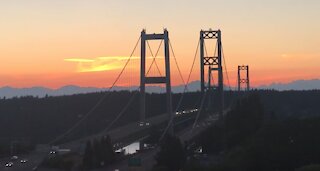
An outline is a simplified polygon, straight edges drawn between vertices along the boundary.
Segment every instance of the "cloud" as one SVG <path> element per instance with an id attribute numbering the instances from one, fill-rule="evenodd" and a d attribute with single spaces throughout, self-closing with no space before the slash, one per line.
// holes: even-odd
<path id="1" fill-rule="evenodd" d="M 314 53 L 305 53 L 301 54 L 303 53 L 289 54 L 285 53 L 280 55 L 282 59 L 294 60 L 293 59 L 298 60 L 305 59 L 303 60 L 309 59 L 307 60 L 318 59 L 320 55 L 320 54 Z"/>
<path id="2" fill-rule="evenodd" d="M 90 59 L 74 58 L 70 58 L 64 59 L 64 61 L 71 62 L 73 62 L 77 64 L 77 68 L 76 71 L 79 72 L 92 72 L 107 71 L 114 70 L 118 69 L 122 67 L 122 62 L 119 62 L 119 61 L 128 59 L 128 57 L 96 57 L 98 58 Z"/>
<path id="3" fill-rule="evenodd" d="M 80 72 L 92 72 L 107 71 L 118 69 L 121 67 L 118 65 L 114 65 L 104 64 L 100 65 L 102 64 L 96 64 L 88 66 L 80 65 L 80 67 L 78 67 L 77 71 Z"/>
<path id="4" fill-rule="evenodd" d="M 77 63 L 77 72 L 95 72 L 104 71 L 115 70 L 120 68 L 123 67 L 125 61 L 129 59 L 129 57 L 123 56 L 112 56 L 108 57 L 97 57 L 93 59 L 74 58 L 70 58 L 64 59 L 64 61 Z M 140 60 L 140 57 L 134 56 L 133 57 L 132 55 L 131 60 Z M 152 59 L 154 57 L 147 57 L 148 59 Z M 157 59 L 161 59 L 160 55 Z"/>
<path id="5" fill-rule="evenodd" d="M 98 57 L 98 59 L 105 60 L 126 60 L 130 57 Z M 140 60 L 140 57 L 136 56 L 132 56 L 131 59 L 132 60 Z M 158 59 L 164 58 L 161 56 L 157 56 L 157 60 Z M 154 57 L 145 57 L 148 59 L 152 59 Z"/>

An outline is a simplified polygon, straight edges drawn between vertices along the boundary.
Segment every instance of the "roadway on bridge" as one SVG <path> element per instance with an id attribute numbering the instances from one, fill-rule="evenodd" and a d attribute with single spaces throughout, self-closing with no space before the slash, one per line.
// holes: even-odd
<path id="1" fill-rule="evenodd" d="M 218 116 L 216 115 L 208 115 L 210 116 L 201 119 L 196 126 L 191 132 L 193 125 L 191 125 L 176 134 L 180 137 L 181 142 L 188 141 L 197 135 L 209 126 L 213 124 L 218 120 Z M 143 152 L 135 154 L 134 157 L 141 158 L 142 163 L 142 167 L 146 170 L 151 169 L 152 167 L 155 163 L 154 157 L 159 150 L 159 147 Z M 128 160 L 123 160 L 107 168 L 96 169 L 93 171 L 114 171 L 117 169 L 120 171 L 125 171 L 129 170 L 128 164 Z"/>
<path id="2" fill-rule="evenodd" d="M 120 142 L 128 137 L 144 130 L 148 128 L 152 125 L 157 125 L 162 123 L 168 120 L 168 114 L 162 114 L 145 120 L 148 124 L 149 122 L 149 126 L 140 126 L 139 122 L 130 123 L 124 126 L 113 129 L 106 133 L 101 133 L 94 135 L 78 140 L 67 143 L 60 145 L 61 148 L 65 148 L 70 149 L 73 151 L 80 151 L 84 150 L 84 148 L 86 141 L 94 138 L 103 136 L 108 134 L 114 142 Z M 4 158 L 0 159 L 0 170 L 17 171 L 31 171 L 40 164 L 42 160 L 49 155 L 50 150 L 48 148 L 47 152 L 38 152 L 34 151 L 28 155 L 20 156 L 18 160 L 12 162 L 14 163 L 12 167 L 5 167 L 6 163 L 11 161 L 10 158 Z M 189 111 L 181 111 L 180 114 L 191 114 L 196 111 L 191 112 Z M 21 163 L 20 160 L 21 158 L 29 160 L 25 163 Z M 131 142 L 137 140 L 136 136 L 135 139 L 121 145 L 126 145 Z M 41 168 L 40 170 L 47 170 Z"/>

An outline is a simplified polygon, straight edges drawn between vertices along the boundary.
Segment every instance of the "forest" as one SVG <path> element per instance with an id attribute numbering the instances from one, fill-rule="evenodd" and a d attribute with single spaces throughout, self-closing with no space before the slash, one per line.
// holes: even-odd
<path id="1" fill-rule="evenodd" d="M 31 149 L 34 145 L 49 142 L 55 137 L 63 133 L 80 120 L 84 120 L 67 138 L 61 141 L 66 141 L 97 133 L 102 130 L 112 122 L 112 121 L 127 104 L 131 98 L 134 98 L 128 109 L 113 127 L 117 127 L 127 123 L 139 120 L 139 92 L 120 91 L 116 92 L 102 92 L 83 94 L 54 97 L 47 96 L 43 98 L 33 97 L 29 96 L 25 97 L 17 97 L 9 99 L 0 99 L 0 114 L 1 118 L 0 123 L 0 155 L 4 155 L 9 153 L 9 147 L 12 142 L 16 142 L 16 152 L 25 152 Z M 308 91 L 285 91 L 261 90 L 253 90 L 252 93 L 258 94 L 263 110 L 263 120 L 275 120 L 288 122 L 293 119 L 304 119 L 320 117 L 320 107 L 318 103 L 320 100 L 320 90 Z M 147 94 L 146 107 L 147 117 L 151 117 L 166 112 L 165 101 L 167 97 L 163 94 Z M 200 92 L 193 92 L 185 94 L 179 109 L 190 109 L 199 107 L 200 101 Z M 237 106 L 238 100 L 246 94 L 237 92 L 225 91 L 225 106 Z M 173 94 L 173 107 L 175 110 L 182 94 Z M 94 111 L 89 111 L 98 103 L 101 98 L 104 98 Z"/>
<path id="2" fill-rule="evenodd" d="M 186 171 L 200 170 L 225 171 L 229 171 L 233 170 L 240 171 L 256 170 L 263 171 L 315 171 L 320 169 L 320 137 L 318 132 L 320 129 L 320 117 L 318 108 L 312 100 L 317 101 L 319 96 L 310 97 L 314 93 L 308 92 L 261 92 L 257 91 L 244 95 L 238 99 L 230 111 L 224 119 L 224 124 L 220 125 L 213 125 L 200 134 L 195 140 L 197 145 L 202 147 L 203 153 L 207 156 L 205 160 L 199 160 L 198 156 L 191 155 L 191 159 L 185 167 Z"/>

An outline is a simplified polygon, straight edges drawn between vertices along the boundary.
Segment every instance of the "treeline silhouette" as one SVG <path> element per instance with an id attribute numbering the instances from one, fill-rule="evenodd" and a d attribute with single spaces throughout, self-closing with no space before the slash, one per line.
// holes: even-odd
<path id="1" fill-rule="evenodd" d="M 311 99 L 317 99 L 316 95 L 309 92 L 256 92 L 249 95 L 245 95 L 236 102 L 231 110 L 226 116 L 223 124 L 214 125 L 205 130 L 196 140 L 197 146 L 201 146 L 204 153 L 209 155 L 205 160 L 197 160 L 197 158 L 191 159 L 186 167 L 185 171 L 201 170 L 230 171 L 230 170 L 245 171 L 252 170 L 267 171 L 274 170 L 285 171 L 304 170 L 304 168 L 319 168 L 320 160 L 320 137 L 318 132 L 320 129 L 320 115 L 308 112 L 315 110 L 316 112 L 317 106 L 312 106 Z M 289 109 L 282 115 L 276 111 L 277 117 L 272 113 L 267 112 L 271 108 L 265 108 L 271 105 L 274 107 L 280 107 L 279 102 Z M 268 102 L 264 99 L 274 100 Z M 306 97 L 311 94 L 313 97 Z M 291 108 L 288 104 L 294 105 Z M 299 111 L 291 111 L 296 109 Z M 285 99 L 285 102 L 280 101 Z"/>
<path id="2" fill-rule="evenodd" d="M 101 98 L 107 93 L 106 97 L 98 107 L 72 132 L 61 141 L 66 141 L 97 133 L 107 127 L 119 113 L 128 103 L 133 96 L 134 100 L 120 119 L 115 123 L 113 127 L 124 125 L 130 122 L 139 120 L 139 92 L 120 91 L 118 92 L 103 92 L 65 96 L 40 98 L 31 96 L 0 100 L 0 145 L 0 152 L 8 148 L 10 142 L 16 142 L 32 144 L 46 143 L 50 141 L 55 137 L 63 133 L 84 117 Z M 146 107 L 147 117 L 151 117 L 157 115 L 162 114 L 166 112 L 166 96 L 163 94 L 146 94 Z M 193 108 L 197 105 L 194 99 L 199 99 L 199 94 L 195 93 L 187 93 L 182 103 L 180 108 Z M 174 110 L 182 94 L 173 94 L 173 98 Z"/>
<path id="3" fill-rule="evenodd" d="M 109 136 L 104 136 L 106 137 L 102 137 L 100 141 L 96 139 L 93 140 L 93 142 L 89 141 L 86 144 L 85 152 L 83 158 L 82 164 L 82 168 L 85 170 L 89 170 L 93 168 L 97 168 L 110 165 L 111 164 L 116 160 L 116 156 L 111 140 Z"/>
<path id="4" fill-rule="evenodd" d="M 53 97 L 48 97 L 40 98 L 31 96 L 8 99 L 0 99 L 0 155 L 9 153 L 10 146 L 14 141 L 16 152 L 24 152 L 36 144 L 49 142 L 54 138 L 63 133 L 84 117 L 106 92 L 93 93 Z M 128 108 L 121 118 L 114 124 L 114 128 L 131 122 L 139 120 L 139 92 L 120 91 L 118 92 L 109 92 L 106 97 L 102 102 L 74 131 L 64 138 L 61 142 L 70 140 L 97 133 L 107 127 L 112 121 L 126 105 L 132 96 L 135 95 L 133 102 Z M 320 90 L 308 91 L 287 91 L 281 92 L 269 90 L 255 90 L 254 92 L 259 95 L 266 113 L 265 117 L 283 120 L 290 118 L 304 118 L 320 116 L 320 105 L 317 104 L 320 100 Z M 146 107 L 147 117 L 151 117 L 166 112 L 166 98 L 165 94 L 147 94 Z M 200 92 L 195 92 L 191 93 L 186 93 L 179 109 L 190 109 L 195 107 L 199 107 L 200 99 Z M 231 92 L 225 92 L 226 106 L 233 105 L 235 100 L 243 95 L 243 93 Z M 173 94 L 173 108 L 175 109 L 182 94 Z"/>

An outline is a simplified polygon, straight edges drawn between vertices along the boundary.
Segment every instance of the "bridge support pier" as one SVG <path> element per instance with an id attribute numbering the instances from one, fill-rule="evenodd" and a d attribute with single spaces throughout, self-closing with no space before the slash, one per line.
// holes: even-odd
<path id="1" fill-rule="evenodd" d="M 200 67 L 201 89 L 201 94 L 204 95 L 204 93 L 212 90 L 211 80 L 212 72 L 218 72 L 218 85 L 216 86 L 216 90 L 218 97 L 218 102 L 219 119 L 223 119 L 224 98 L 223 89 L 223 79 L 222 58 L 222 50 L 221 35 L 221 31 L 219 30 L 211 30 L 211 29 L 206 31 L 201 29 L 200 34 Z M 214 53 L 214 56 L 205 56 L 205 47 L 204 42 L 205 44 L 205 39 L 216 39 L 217 41 L 217 55 L 216 57 Z M 206 88 L 205 83 L 205 67 L 208 66 L 208 85 Z M 209 95 L 211 94 L 210 92 Z M 208 104 L 211 105 L 213 104 Z"/>
<path id="2" fill-rule="evenodd" d="M 141 67 L 140 72 L 141 70 L 140 77 L 140 120 L 143 125 L 145 125 L 146 110 L 145 109 L 146 98 L 145 93 L 145 85 L 148 84 L 165 84 L 166 86 L 166 104 L 169 121 L 174 118 L 174 114 L 172 111 L 172 102 L 171 89 L 170 68 L 170 64 L 169 43 L 169 36 L 168 32 L 165 28 L 163 34 L 146 34 L 146 30 L 142 30 L 141 35 Z M 147 77 L 146 74 L 146 41 L 148 41 L 149 40 L 163 40 L 164 42 L 165 65 L 165 76 L 161 77 Z M 171 123 L 169 130 L 167 131 L 171 134 L 174 134 L 173 127 Z"/>
<path id="3" fill-rule="evenodd" d="M 242 84 L 245 84 L 245 90 L 248 91 L 250 90 L 249 74 L 249 66 L 247 65 L 241 65 L 243 66 L 238 66 L 238 91 L 241 91 Z M 242 78 L 241 75 L 241 71 L 245 71 L 246 73 L 245 78 Z"/>

